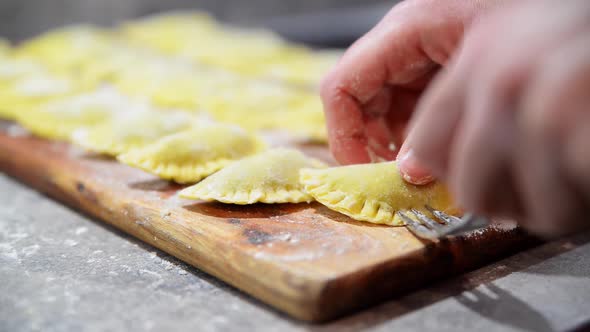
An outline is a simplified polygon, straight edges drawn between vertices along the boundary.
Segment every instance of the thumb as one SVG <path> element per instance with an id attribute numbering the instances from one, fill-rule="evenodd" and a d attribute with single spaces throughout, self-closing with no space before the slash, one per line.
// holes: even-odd
<path id="1" fill-rule="evenodd" d="M 417 158 L 414 152 L 405 142 L 398 155 L 397 162 L 399 169 L 403 179 L 408 182 L 415 185 L 423 185 L 433 182 L 434 178 L 431 173 Z"/>

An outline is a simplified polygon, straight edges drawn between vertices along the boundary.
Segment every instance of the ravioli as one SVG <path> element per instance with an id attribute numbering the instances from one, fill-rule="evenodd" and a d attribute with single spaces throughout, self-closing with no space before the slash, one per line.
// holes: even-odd
<path id="1" fill-rule="evenodd" d="M 201 36 L 199 45 L 183 42 L 180 54 L 201 63 L 222 68 L 245 75 L 258 75 L 260 68 L 274 59 L 279 59 L 290 54 L 299 52 L 304 48 L 300 46 L 286 43 L 281 37 L 273 32 L 265 30 L 252 30 L 236 29 L 225 27 L 221 27 Z"/>
<path id="2" fill-rule="evenodd" d="M 319 143 L 327 143 L 327 137 L 326 124 L 322 105 L 318 96 L 304 95 L 299 104 L 283 114 L 277 114 L 275 121 L 278 127 L 286 131 L 295 136 Z"/>
<path id="3" fill-rule="evenodd" d="M 172 12 L 154 15 L 134 21 L 124 23 L 119 30 L 123 37 L 132 42 L 162 51 L 168 54 L 178 53 L 186 44 L 186 40 L 200 40 L 218 29 L 216 21 L 209 15 L 204 12 L 183 10 L 182 12 Z M 202 46 L 207 44 L 199 43 Z"/>
<path id="4" fill-rule="evenodd" d="M 268 63 L 261 68 L 263 75 L 272 78 L 284 81 L 304 87 L 317 88 L 322 78 L 337 62 L 343 53 L 341 50 L 323 50 L 321 51 L 312 51 L 296 53 L 291 56 L 282 57 L 272 62 Z"/>
<path id="5" fill-rule="evenodd" d="M 232 125 L 213 123 L 199 123 L 189 130 L 165 137 L 152 144 L 139 149 L 134 149 L 117 157 L 120 162 L 136 167 L 157 175 L 162 178 L 180 183 L 195 183 L 226 166 L 236 160 L 261 151 L 265 145 L 259 138 L 236 126 Z"/>
<path id="6" fill-rule="evenodd" d="M 204 88 L 212 84 L 209 76 L 205 76 L 190 66 L 184 63 L 178 63 L 170 61 L 166 62 L 159 59 L 150 59 L 144 62 L 124 69 L 119 72 L 118 76 L 114 81 L 115 86 L 126 93 L 132 95 L 148 97 L 156 104 L 163 107 L 180 107 L 194 110 L 198 108 L 200 97 Z"/>
<path id="7" fill-rule="evenodd" d="M 15 49 L 15 53 L 20 57 L 38 60 L 53 70 L 78 70 L 87 64 L 110 54 L 110 45 L 112 38 L 111 33 L 106 30 L 89 25 L 74 25 L 60 28 L 46 32 L 36 37 L 25 42 Z"/>
<path id="8" fill-rule="evenodd" d="M 34 134 L 44 138 L 62 140 L 68 140 L 74 131 L 82 128 L 95 126 L 106 121 L 119 112 L 124 111 L 129 104 L 127 98 L 108 88 L 104 88 L 97 91 L 75 95 L 47 102 L 33 108 L 26 112 L 22 112 L 17 115 L 17 121 L 24 127 Z"/>
<path id="9" fill-rule="evenodd" d="M 14 80 L 28 75 L 32 75 L 44 73 L 45 69 L 38 63 L 34 61 L 22 59 L 16 59 L 11 57 L 1 58 L 0 65 L 0 83 L 8 83 Z"/>
<path id="10" fill-rule="evenodd" d="M 251 89 L 241 92 L 249 97 L 242 98 L 237 94 L 233 95 L 229 94 L 230 98 L 225 99 L 219 98 L 213 100 L 217 105 L 209 105 L 208 109 L 216 109 L 214 116 L 219 120 L 224 122 L 239 123 L 242 127 L 252 130 L 282 130 L 300 139 L 323 143 L 327 141 L 327 136 L 325 128 L 325 121 L 323 111 L 319 97 L 312 93 L 292 90 L 286 94 L 287 87 L 283 86 L 275 90 L 262 88 L 256 93 L 250 93 Z"/>
<path id="11" fill-rule="evenodd" d="M 385 163 L 355 165 L 329 168 L 320 170 L 308 169 L 302 169 L 300 176 L 300 181 L 306 192 L 319 202 L 331 209 L 342 213 L 356 220 L 395 226 L 405 225 L 396 212 L 415 209 L 428 213 L 424 206 L 428 205 L 434 208 L 450 214 L 456 214 L 460 211 L 454 207 L 451 197 L 446 188 L 441 183 L 434 183 L 424 186 L 414 186 L 404 181 L 400 174 L 396 162 L 383 162 Z"/>
<path id="12" fill-rule="evenodd" d="M 69 95 L 81 88 L 76 86 L 72 80 L 67 77 L 57 76 L 42 72 L 38 72 L 32 75 L 19 76 L 4 86 L 0 88 L 0 117 L 7 119 L 14 119 L 18 116 L 21 116 L 32 108 L 49 101 Z"/>
<path id="13" fill-rule="evenodd" d="M 326 167 L 323 163 L 317 160 L 307 157 L 297 150 L 280 148 L 282 149 L 273 149 L 235 162 L 197 184 L 181 191 L 180 196 L 184 198 L 244 205 L 258 202 L 267 203 L 295 203 L 312 201 L 312 197 L 304 192 L 302 186 L 298 180 L 300 168 L 309 168 Z"/>
<path id="14" fill-rule="evenodd" d="M 114 117 L 107 122 L 91 128 L 78 130 L 73 133 L 72 138 L 73 142 L 92 152 L 115 156 L 129 151 L 136 148 L 140 148 L 153 143 L 158 139 L 168 135 L 189 129 L 198 120 L 196 117 L 185 112 L 163 111 L 152 110 L 148 108 L 147 109 L 128 112 Z"/>
<path id="15" fill-rule="evenodd" d="M 289 87 L 275 82 L 267 82 L 241 79 L 237 78 L 232 85 L 223 85 L 222 81 L 208 96 L 203 93 L 201 102 L 204 108 L 212 113 L 221 121 L 238 123 L 242 126 L 249 129 L 261 129 L 269 126 L 269 119 L 274 115 L 292 108 L 300 102 L 302 93 Z"/>

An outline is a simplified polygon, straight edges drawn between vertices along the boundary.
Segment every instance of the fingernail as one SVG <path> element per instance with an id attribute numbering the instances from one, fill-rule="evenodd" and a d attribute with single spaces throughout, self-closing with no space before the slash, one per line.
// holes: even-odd
<path id="1" fill-rule="evenodd" d="M 410 149 L 399 156 L 398 161 L 398 166 L 400 170 L 401 174 L 405 181 L 417 185 L 422 185 L 427 184 L 433 181 L 434 179 L 429 170 L 422 166 L 416 157 L 412 149 Z"/>

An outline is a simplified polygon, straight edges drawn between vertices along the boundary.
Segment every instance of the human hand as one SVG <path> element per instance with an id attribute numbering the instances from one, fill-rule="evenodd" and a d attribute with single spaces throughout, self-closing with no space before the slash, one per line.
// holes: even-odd
<path id="1" fill-rule="evenodd" d="M 327 121 L 331 151 L 341 164 L 363 163 L 383 159 L 389 160 L 394 159 L 404 139 L 406 126 L 418 100 L 431 79 L 448 60 L 462 40 L 465 29 L 476 17 L 502 0 L 407 0 L 394 7 L 376 27 L 359 40 L 350 48 L 332 71 L 323 81 L 321 91 Z M 401 161 L 405 179 L 421 185 L 432 180 L 429 172 L 418 164 Z"/>
<path id="2" fill-rule="evenodd" d="M 567 233 L 587 224 L 590 193 L 590 2 L 583 0 L 558 1 L 536 0 L 516 2 L 489 14 L 475 24 L 466 36 L 461 49 L 433 83 L 419 104 L 403 149 L 412 151 L 414 162 L 424 165 L 436 175 L 447 182 L 459 204 L 468 211 L 494 216 L 502 215 L 517 218 L 525 227 L 541 235 L 554 236 Z"/>

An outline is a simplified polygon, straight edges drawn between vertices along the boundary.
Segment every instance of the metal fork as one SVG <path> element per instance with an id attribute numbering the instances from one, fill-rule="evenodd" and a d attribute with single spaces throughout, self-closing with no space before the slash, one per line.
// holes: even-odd
<path id="1" fill-rule="evenodd" d="M 443 212 L 426 205 L 425 207 L 438 221 L 433 219 L 416 209 L 410 209 L 411 213 L 419 220 L 417 221 L 411 218 L 406 212 L 398 211 L 399 217 L 403 220 L 410 231 L 415 235 L 420 238 L 431 240 L 439 239 L 446 236 L 459 235 L 487 227 L 490 223 L 486 218 L 480 217 L 473 214 L 466 214 L 461 218 L 449 215 Z"/>

